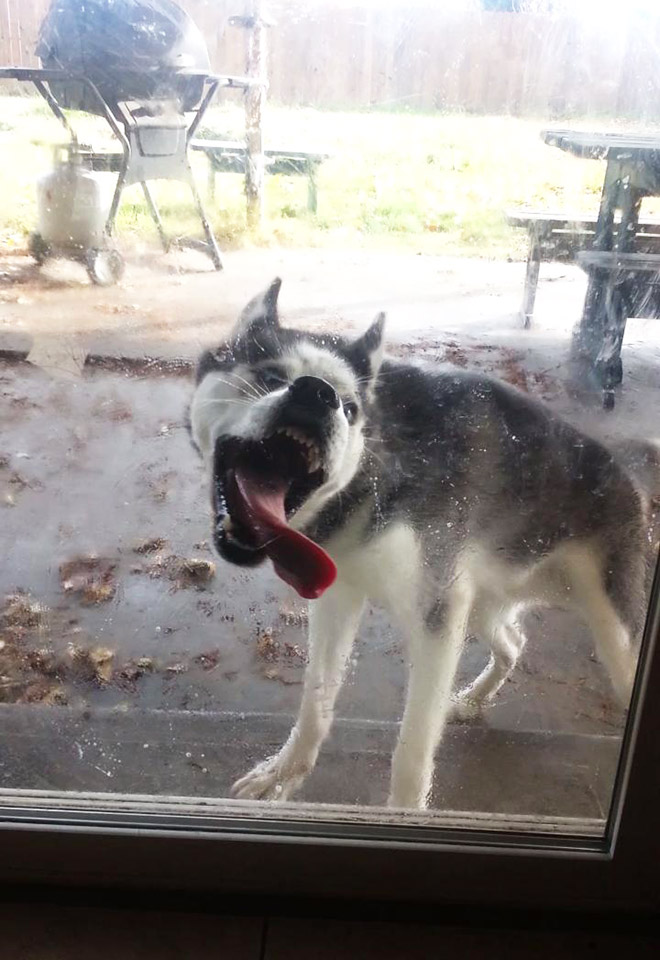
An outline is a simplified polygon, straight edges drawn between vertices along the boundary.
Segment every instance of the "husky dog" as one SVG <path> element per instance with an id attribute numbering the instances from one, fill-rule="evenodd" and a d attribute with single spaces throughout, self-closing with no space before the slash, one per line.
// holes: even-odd
<path id="1" fill-rule="evenodd" d="M 208 466 L 212 490 L 214 545 L 224 559 L 249 568 L 270 558 L 278 574 L 311 602 L 308 664 L 299 716 L 283 748 L 236 782 L 233 793 L 240 798 L 288 799 L 310 773 L 332 722 L 334 705 L 367 598 L 385 607 L 407 637 L 409 671 L 407 698 L 392 764 L 389 805 L 400 808 L 421 808 L 429 801 L 436 749 L 451 708 L 469 716 L 494 695 L 512 671 L 526 640 L 518 623 L 524 610 L 542 605 L 574 610 L 588 624 L 619 699 L 627 705 L 636 664 L 631 647 L 644 613 L 646 520 L 642 496 L 609 451 L 525 395 L 496 380 L 466 372 L 440 372 L 383 359 L 383 314 L 356 340 L 301 332 L 280 326 L 277 307 L 280 279 L 246 306 L 227 345 L 202 356 L 190 415 L 192 438 Z M 452 700 L 452 685 L 467 630 L 490 646 L 490 661 L 481 674 Z"/>

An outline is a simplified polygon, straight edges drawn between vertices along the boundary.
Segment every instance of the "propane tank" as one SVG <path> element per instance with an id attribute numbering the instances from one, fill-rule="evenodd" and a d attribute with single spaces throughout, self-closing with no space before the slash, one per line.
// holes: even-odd
<path id="1" fill-rule="evenodd" d="M 38 230 L 44 242 L 55 247 L 76 247 L 85 249 L 101 247 L 104 241 L 105 227 L 109 206 L 100 175 L 86 168 L 82 157 L 75 150 L 69 149 L 65 161 L 56 158 L 54 169 L 37 182 Z"/>

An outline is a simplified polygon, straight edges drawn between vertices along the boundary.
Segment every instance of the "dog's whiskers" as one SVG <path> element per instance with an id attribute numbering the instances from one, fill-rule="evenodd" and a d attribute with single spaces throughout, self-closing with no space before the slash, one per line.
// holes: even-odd
<path id="1" fill-rule="evenodd" d="M 256 384 L 252 383 L 233 371 L 228 373 L 244 384 L 251 391 L 255 398 L 267 396 L 267 392 L 265 391 Z"/>
<path id="2" fill-rule="evenodd" d="M 238 392 L 242 396 L 250 400 L 254 400 L 259 399 L 259 395 L 255 392 L 248 392 L 243 388 L 242 388 L 236 383 L 219 376 L 216 376 L 216 381 L 225 385 Z M 248 381 L 244 381 L 248 387 L 252 386 Z"/>
<path id="3" fill-rule="evenodd" d="M 248 406 L 250 405 L 250 400 L 245 399 L 227 398 L 212 398 L 209 399 L 198 401 L 198 406 L 204 406 L 220 404 L 233 403 Z"/>

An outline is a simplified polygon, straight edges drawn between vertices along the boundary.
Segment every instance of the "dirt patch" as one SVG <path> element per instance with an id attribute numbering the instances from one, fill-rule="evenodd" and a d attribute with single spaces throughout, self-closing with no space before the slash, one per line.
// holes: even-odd
<path id="1" fill-rule="evenodd" d="M 34 601 L 25 593 L 18 593 L 6 597 L 0 616 L 0 629 L 18 629 L 39 627 L 43 625 L 47 608 L 41 604 Z"/>
<path id="2" fill-rule="evenodd" d="M 305 663 L 307 663 L 307 654 L 299 645 L 292 642 L 277 639 L 272 629 L 258 630 L 255 653 L 257 660 L 263 662 L 262 675 L 266 680 L 278 682 L 286 686 L 293 686 L 302 683 Z"/>
<path id="3" fill-rule="evenodd" d="M 115 680 L 119 686 L 132 691 L 136 690 L 137 682 L 148 673 L 152 673 L 154 669 L 154 662 L 152 658 L 148 657 L 141 657 L 134 660 L 127 661 L 115 674 Z"/>
<path id="4" fill-rule="evenodd" d="M 404 360 L 421 360 L 449 364 L 460 369 L 477 371 L 503 380 L 521 391 L 539 396 L 546 401 L 563 392 L 560 382 L 553 373 L 558 367 L 535 371 L 526 352 L 501 345 L 479 342 L 436 339 L 427 338 L 393 345 L 388 349 L 391 354 Z"/>
<path id="5" fill-rule="evenodd" d="M 64 591 L 76 595 L 82 604 L 90 605 L 108 602 L 114 598 L 117 590 L 117 585 L 114 574 L 117 564 L 115 560 L 91 556 L 75 558 L 61 564 L 59 570 L 61 586 Z"/>
<path id="6" fill-rule="evenodd" d="M 499 371 L 499 376 L 508 383 L 526 393 L 530 393 L 530 386 L 527 372 L 521 365 L 525 355 L 503 347 L 501 350 L 502 359 L 498 365 Z"/>
<path id="7" fill-rule="evenodd" d="M 216 572 L 216 567 L 213 561 L 202 558 L 184 558 L 173 554 L 156 558 L 146 569 L 136 568 L 136 572 L 147 572 L 152 579 L 166 579 L 172 582 L 175 590 L 191 588 L 200 590 L 205 589 L 215 576 Z"/>
<path id="8" fill-rule="evenodd" d="M 264 630 L 257 633 L 256 656 L 261 660 L 267 662 L 274 662 L 279 658 L 280 644 L 275 639 L 271 630 Z"/>
<path id="9" fill-rule="evenodd" d="M 159 552 L 167 547 L 168 541 L 162 537 L 154 537 L 141 541 L 133 546 L 133 552 L 143 555 Z"/>
<path id="10" fill-rule="evenodd" d="M 0 608 L 0 703 L 41 703 L 47 705 L 87 705 L 100 690 L 113 689 L 137 695 L 140 682 L 149 677 L 161 677 L 164 682 L 195 669 L 205 672 L 213 671 L 220 664 L 221 652 L 217 648 L 207 650 L 200 654 L 179 654 L 175 661 L 167 653 L 164 658 L 143 657 L 125 658 L 117 648 L 93 643 L 76 621 L 57 611 L 49 611 L 26 593 L 8 595 Z"/>
<path id="11" fill-rule="evenodd" d="M 68 653 L 71 660 L 71 672 L 74 678 L 84 681 L 93 682 L 101 685 L 110 683 L 113 678 L 113 661 L 115 657 L 115 652 L 105 647 L 99 647 L 91 649 L 74 644 L 70 644 Z"/>
<path id="12" fill-rule="evenodd" d="M 279 616 L 281 621 L 288 626 L 303 628 L 307 626 L 309 619 L 308 610 L 304 608 L 287 607 L 280 607 Z"/>
<path id="13" fill-rule="evenodd" d="M 456 343 L 447 344 L 445 351 L 445 361 L 461 368 L 467 368 L 469 361 L 465 349 L 461 347 Z"/>
<path id="14" fill-rule="evenodd" d="M 213 670 L 217 667 L 221 658 L 220 650 L 216 649 L 214 650 L 206 651 L 196 656 L 193 662 L 199 666 L 205 671 Z"/>

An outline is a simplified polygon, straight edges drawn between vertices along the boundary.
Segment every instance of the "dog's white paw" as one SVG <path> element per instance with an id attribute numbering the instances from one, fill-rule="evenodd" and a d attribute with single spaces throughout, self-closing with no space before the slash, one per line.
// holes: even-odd
<path id="1" fill-rule="evenodd" d="M 280 753 L 260 763 L 234 784 L 231 792 L 233 796 L 239 799 L 286 800 L 300 787 L 309 771 L 306 765 L 302 770 L 300 765 L 289 762 Z"/>
<path id="2" fill-rule="evenodd" d="M 468 696 L 457 694 L 451 701 L 448 717 L 449 721 L 468 722 L 477 720 L 482 716 L 483 710 L 483 702 L 469 698 Z"/>

